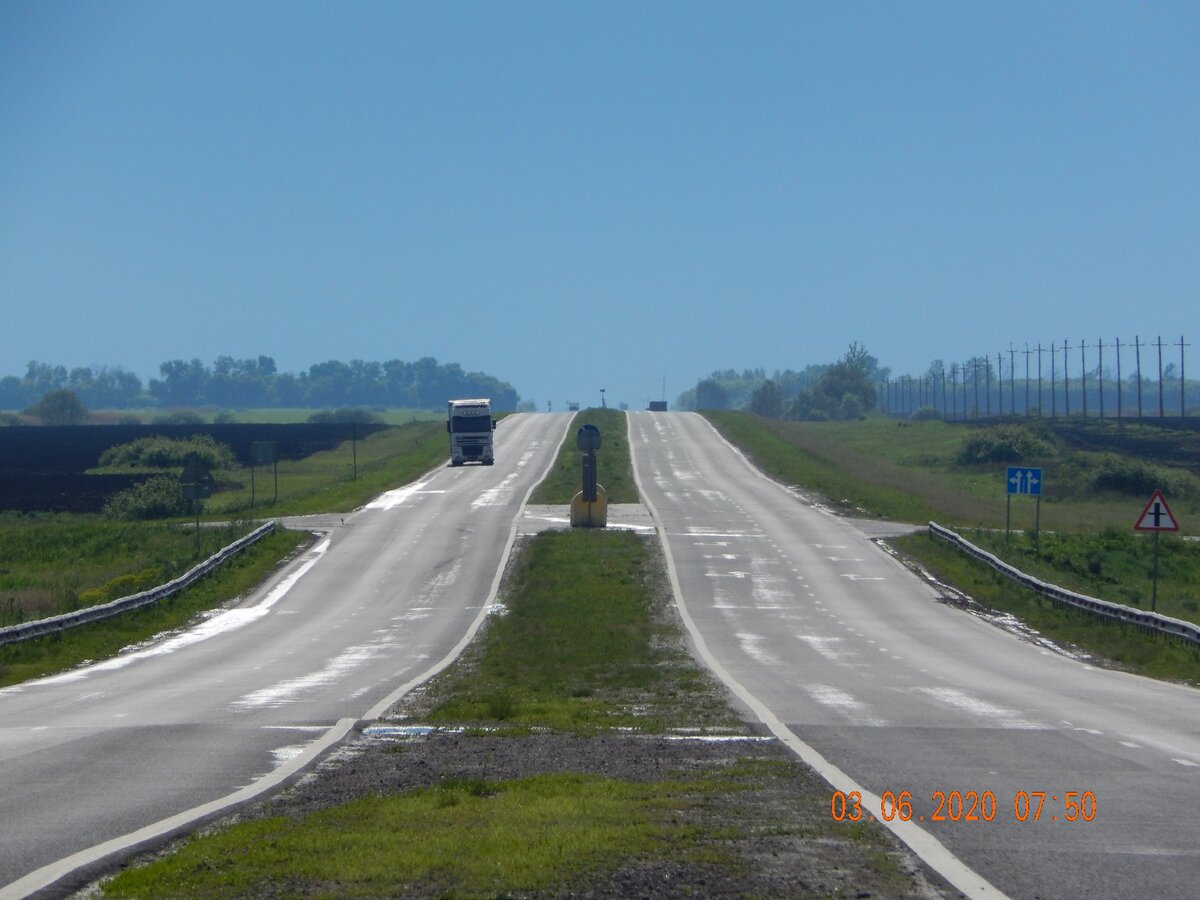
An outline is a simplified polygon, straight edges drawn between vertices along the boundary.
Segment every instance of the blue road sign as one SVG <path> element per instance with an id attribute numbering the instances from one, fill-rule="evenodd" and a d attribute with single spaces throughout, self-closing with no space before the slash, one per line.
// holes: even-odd
<path id="1" fill-rule="evenodd" d="M 1007 494 L 1020 494 L 1038 496 L 1042 495 L 1042 469 L 1026 467 L 1007 467 Z"/>

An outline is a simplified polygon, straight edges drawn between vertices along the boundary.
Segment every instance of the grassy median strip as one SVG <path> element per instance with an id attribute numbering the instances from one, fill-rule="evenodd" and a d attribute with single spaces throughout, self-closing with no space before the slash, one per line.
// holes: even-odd
<path id="1" fill-rule="evenodd" d="M 403 896 L 438 897 L 558 896 L 600 888 L 600 896 L 645 895 L 669 891 L 755 896 L 827 896 L 862 891 L 892 896 L 915 895 L 918 879 L 904 869 L 892 845 L 874 824 L 832 822 L 828 789 L 775 743 L 759 741 L 727 706 L 721 691 L 691 660 L 671 617 L 670 596 L 654 542 L 630 532 L 574 531 L 526 538 L 507 574 L 503 609 L 454 666 L 411 698 L 394 721 L 442 725 L 437 734 L 373 748 L 260 809 L 256 815 L 191 840 L 175 853 L 117 875 L 103 890 L 111 897 Z M 435 776 L 418 788 L 387 791 L 386 780 L 408 783 L 422 773 L 453 765 L 452 757 L 487 775 Z M 313 794 L 341 801 L 314 806 Z M 722 740 L 698 741 L 699 732 Z"/>
<path id="2" fill-rule="evenodd" d="M 582 487 L 582 455 L 577 446 L 577 430 L 585 424 L 595 425 L 601 433 L 602 447 L 597 452 L 597 482 L 604 487 L 609 503 L 636 503 L 639 499 L 631 467 L 625 415 L 623 411 L 604 408 L 589 408 L 578 413 L 568 431 L 553 469 L 535 491 L 530 500 L 534 504 L 569 504 L 572 498 Z"/>
<path id="3" fill-rule="evenodd" d="M 676 633 L 663 607 L 656 611 L 651 604 L 665 602 L 661 563 L 651 544 L 629 531 L 546 532 L 529 543 L 520 556 L 513 587 L 506 595 L 506 612 L 494 618 L 483 636 L 429 693 L 438 700 L 427 716 L 431 722 L 592 732 L 619 726 L 654 732 L 681 726 L 738 726 L 707 678 L 691 663 L 683 646 L 672 639 Z"/>

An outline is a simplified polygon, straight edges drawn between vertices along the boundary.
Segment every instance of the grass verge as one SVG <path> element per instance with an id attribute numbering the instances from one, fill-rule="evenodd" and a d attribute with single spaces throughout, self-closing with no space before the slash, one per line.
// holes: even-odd
<path id="1" fill-rule="evenodd" d="M 1146 633 L 1135 627 L 1104 621 L 1084 612 L 1057 606 L 1047 599 L 1012 582 L 948 544 L 927 534 L 914 534 L 891 542 L 902 554 L 916 561 L 941 582 L 952 585 L 983 606 L 1015 616 L 1042 636 L 1100 658 L 1126 670 L 1147 676 L 1200 684 L 1200 650 L 1171 638 Z"/>
<path id="2" fill-rule="evenodd" d="M 502 593 L 505 609 L 453 667 L 410 699 L 402 715 L 446 724 L 439 735 L 387 745 L 366 742 L 352 764 L 336 766 L 244 819 L 188 841 L 179 851 L 122 872 L 103 887 L 106 897 L 213 896 L 506 897 L 702 895 L 763 896 L 922 895 L 922 879 L 877 824 L 832 822 L 828 788 L 773 742 L 754 741 L 709 677 L 693 664 L 672 621 L 669 589 L 652 541 L 629 533 L 588 531 L 541 534 L 522 543 Z M 730 735 L 739 741 L 681 741 L 675 728 Z M 387 789 L 423 780 L 416 788 Z"/>
<path id="3" fill-rule="evenodd" d="M 609 503 L 638 503 L 639 498 L 632 472 L 627 436 L 627 426 L 624 411 L 604 408 L 589 408 L 578 413 L 569 429 L 553 468 L 531 497 L 531 504 L 570 504 L 572 497 L 582 489 L 582 468 L 581 455 L 576 442 L 576 433 L 583 424 L 594 424 L 601 432 L 602 446 L 597 452 L 597 481 L 604 487 Z"/>
<path id="4" fill-rule="evenodd" d="M 60 672 L 90 661 L 114 656 L 124 648 L 163 632 L 183 627 L 198 614 L 253 589 L 287 556 L 310 538 L 307 534 L 279 529 L 227 562 L 217 570 L 171 598 L 88 626 L 11 645 L 0 646 L 0 687 Z"/>
<path id="5" fill-rule="evenodd" d="M 774 478 L 827 498 L 830 505 L 848 514 L 919 523 L 935 520 L 950 527 L 1005 528 L 1008 508 L 1005 479 L 1008 462 L 962 462 L 962 454 L 971 441 L 1007 428 L 1024 436 L 1038 449 L 1021 463 L 1044 468 L 1045 490 L 1041 506 L 1041 528 L 1056 531 L 1092 531 L 1106 527 L 1129 529 L 1154 488 L 1143 489 L 1140 480 L 1161 478 L 1175 487 L 1171 508 L 1180 516 L 1200 512 L 1200 489 L 1196 477 L 1171 456 L 1154 458 L 1151 465 L 1140 459 L 1143 453 L 1164 452 L 1152 433 L 1111 423 L 1107 429 L 1124 437 L 1102 445 L 1104 453 L 1079 448 L 1037 423 L 1003 424 L 990 431 L 987 425 L 933 421 L 899 422 L 878 417 L 846 422 L 793 422 L 765 419 L 741 412 L 711 411 L 704 413 L 722 433 Z M 1028 498 L 1018 498 L 1012 505 L 1013 525 L 1033 527 L 1034 503 Z M 1097 478 L 1126 485 L 1125 492 L 1098 486 Z M 1197 532 L 1195 520 L 1183 522 L 1186 534 Z M 1065 424 L 1058 427 L 1078 444 Z"/>
<path id="6" fill-rule="evenodd" d="M 351 511 L 382 492 L 407 483 L 447 459 L 448 449 L 444 421 L 414 421 L 376 432 L 357 442 L 347 441 L 332 450 L 320 452 L 300 460 L 279 462 L 278 467 L 278 500 L 274 500 L 274 476 L 269 468 L 261 468 L 256 473 L 253 506 L 250 469 L 214 473 L 217 479 L 239 485 L 236 489 L 217 493 L 204 504 L 205 517 L 219 519 L 235 515 L 278 516 Z"/>
<path id="7" fill-rule="evenodd" d="M 29 515 L 0 513 L 0 627 L 107 602 L 169 581 L 254 528 L 256 524 L 243 522 L 200 529 L 198 549 L 195 528 L 154 522 L 115 522 L 95 517 L 65 514 Z"/>

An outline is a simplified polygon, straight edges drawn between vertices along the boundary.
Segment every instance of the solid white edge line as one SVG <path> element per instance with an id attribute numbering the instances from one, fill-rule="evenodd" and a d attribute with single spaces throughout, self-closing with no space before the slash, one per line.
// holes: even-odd
<path id="1" fill-rule="evenodd" d="M 837 790 L 846 793 L 857 791 L 861 794 L 863 808 L 904 843 L 924 862 L 969 897 L 1002 898 L 1006 895 L 959 859 L 933 835 L 913 822 L 886 821 L 873 811 L 881 808 L 881 798 L 867 790 L 788 728 L 769 708 L 733 677 L 710 652 L 685 603 L 666 531 L 656 509 L 643 488 L 637 465 L 633 462 L 633 475 L 643 502 L 650 513 L 658 533 L 676 606 L 701 660 L 753 713 L 779 740 Z M 627 416 L 627 439 L 632 458 L 635 448 L 632 417 Z M 752 471 L 758 471 L 743 458 Z"/>
<path id="2" fill-rule="evenodd" d="M 0 900 L 17 900 L 50 886 L 79 869 L 102 860 L 106 857 L 184 830 L 199 820 L 211 817 L 243 804 L 278 786 L 310 764 L 329 748 L 341 741 L 357 724 L 357 719 L 343 718 L 320 738 L 305 747 L 304 751 L 267 775 L 238 791 L 164 819 L 135 831 L 83 850 L 36 870 L 18 880 L 0 888 Z"/>
<path id="3" fill-rule="evenodd" d="M 575 417 L 569 416 L 547 466 L 539 478 L 528 489 L 511 523 L 509 536 L 491 584 L 488 597 L 467 632 L 448 654 L 432 667 L 392 692 L 389 696 L 366 712 L 362 719 L 344 718 L 282 766 L 238 791 L 132 832 L 86 849 L 42 867 L 7 885 L 0 886 L 0 900 L 19 900 L 48 887 L 79 869 L 101 861 L 106 857 L 184 830 L 190 825 L 241 805 L 278 786 L 316 760 L 327 750 L 341 741 L 362 722 L 376 720 L 408 692 L 438 674 L 452 663 L 471 641 L 494 605 L 525 507 L 533 491 L 548 475 L 557 460 L 558 452 Z M 429 471 L 435 472 L 444 467 L 439 465 Z"/>

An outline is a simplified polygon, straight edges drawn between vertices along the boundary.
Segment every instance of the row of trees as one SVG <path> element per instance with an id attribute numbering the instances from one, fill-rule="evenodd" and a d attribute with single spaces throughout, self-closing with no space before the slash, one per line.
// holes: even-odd
<path id="1" fill-rule="evenodd" d="M 854 342 L 836 363 L 810 366 L 800 371 L 782 370 L 768 378 L 762 369 L 744 370 L 740 375 L 733 370 L 716 371 L 678 398 L 677 407 L 685 409 L 741 409 L 769 418 L 807 420 L 854 419 L 874 408 L 876 400 L 876 383 L 887 378 L 891 371 L 880 367 L 877 360 L 860 343 Z"/>
<path id="2" fill-rule="evenodd" d="M 413 362 L 325 361 L 297 374 L 279 372 L 273 358 L 261 355 L 247 360 L 220 355 L 210 368 L 199 359 L 166 361 L 159 366 L 160 376 L 144 384 L 139 377 L 120 368 L 67 368 L 31 360 L 24 377 L 10 376 L 0 378 L 0 409 L 16 410 L 28 408 L 52 391 L 70 390 L 89 409 L 120 409 L 151 406 L 178 407 L 212 406 L 242 408 L 281 407 L 317 408 L 354 405 L 438 409 L 453 397 L 490 396 L 497 411 L 515 411 L 520 397 L 511 385 L 485 373 L 464 371 L 458 363 L 441 364 L 429 356 Z"/>

